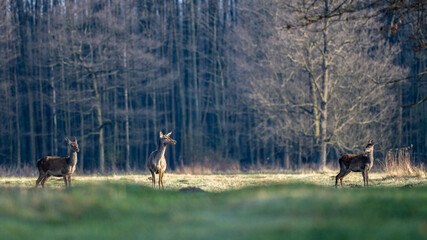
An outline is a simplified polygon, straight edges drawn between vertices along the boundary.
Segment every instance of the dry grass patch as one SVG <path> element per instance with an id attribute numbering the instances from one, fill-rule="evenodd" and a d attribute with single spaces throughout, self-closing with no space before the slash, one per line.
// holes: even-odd
<path id="1" fill-rule="evenodd" d="M 425 169 L 422 163 L 417 166 L 414 164 L 415 160 L 413 153 L 413 149 L 412 144 L 410 147 L 393 149 L 389 150 L 386 157 L 384 165 L 384 169 L 389 177 L 414 177 L 425 178 Z"/>

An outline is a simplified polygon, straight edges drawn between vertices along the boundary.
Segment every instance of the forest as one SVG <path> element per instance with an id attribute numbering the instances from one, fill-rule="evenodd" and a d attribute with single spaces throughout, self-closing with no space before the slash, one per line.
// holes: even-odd
<path id="1" fill-rule="evenodd" d="M 66 137 L 77 139 L 80 148 L 77 167 L 80 173 L 107 173 L 121 171 L 144 171 L 147 158 L 156 147 L 159 132 L 171 133 L 177 144 L 168 148 L 166 154 L 169 170 L 200 167 L 221 171 L 237 171 L 261 167 L 292 170 L 307 167 L 322 169 L 329 165 L 336 166 L 339 156 L 346 153 L 361 153 L 369 138 L 375 141 L 375 158 L 382 162 L 393 148 L 411 147 L 415 163 L 427 163 L 427 2 L 421 0 L 119 0 L 1 0 L 0 8 L 0 122 L 0 166 L 7 168 L 35 167 L 37 159 L 47 155 L 67 156 Z"/>

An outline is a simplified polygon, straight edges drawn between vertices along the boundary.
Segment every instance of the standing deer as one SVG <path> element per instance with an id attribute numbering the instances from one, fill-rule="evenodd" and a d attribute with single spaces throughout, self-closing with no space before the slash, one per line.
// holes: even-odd
<path id="1" fill-rule="evenodd" d="M 151 179 L 153 188 L 154 188 L 156 183 L 155 176 L 156 172 L 159 176 L 159 190 L 160 188 L 160 184 L 163 190 L 164 189 L 163 184 L 163 179 L 164 173 L 166 169 L 166 163 L 165 156 L 166 146 L 170 144 L 176 144 L 176 141 L 174 139 L 170 138 L 171 132 L 170 133 L 164 135 L 160 130 L 160 135 L 158 143 L 157 149 L 151 153 L 147 162 L 147 167 L 150 171 L 152 175 Z"/>
<path id="2" fill-rule="evenodd" d="M 71 176 L 74 172 L 76 167 L 77 159 L 77 152 L 79 152 L 79 148 L 75 137 L 73 142 L 67 138 L 65 138 L 69 145 L 70 156 L 61 157 L 55 156 L 46 156 L 42 158 L 37 161 L 37 165 L 39 173 L 39 176 L 36 182 L 36 188 L 40 183 L 44 189 L 44 185 L 48 179 L 52 176 L 59 177 L 63 177 L 65 184 L 66 188 L 71 186 Z"/>
<path id="3" fill-rule="evenodd" d="M 374 144 L 373 140 L 369 140 L 367 145 L 365 148 L 364 154 L 359 155 L 353 154 L 346 154 L 342 156 L 339 160 L 340 170 L 339 174 L 336 177 L 335 187 L 337 187 L 338 179 L 340 180 L 342 188 L 343 184 L 342 182 L 344 177 L 352 171 L 355 172 L 362 172 L 364 182 L 364 186 L 368 186 L 368 171 L 372 168 L 374 159 L 373 154 L 374 148 Z"/>

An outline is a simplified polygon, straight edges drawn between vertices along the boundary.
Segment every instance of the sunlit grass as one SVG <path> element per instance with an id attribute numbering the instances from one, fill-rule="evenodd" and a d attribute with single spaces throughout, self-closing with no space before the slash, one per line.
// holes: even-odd
<path id="1" fill-rule="evenodd" d="M 427 237 L 427 186 L 425 178 L 391 178 L 382 173 L 371 173 L 371 188 L 362 188 L 363 181 L 360 174 L 352 173 L 345 180 L 346 185 L 344 189 L 334 189 L 334 172 L 300 174 L 292 173 L 265 173 L 190 175 L 168 173 L 165 178 L 165 191 L 152 189 L 148 174 L 123 174 L 103 176 L 74 176 L 71 189 L 65 189 L 62 179 L 52 178 L 47 184 L 45 189 L 34 189 L 36 178 L 20 177 L 0 178 L 0 232 L 3 239 L 145 239 L 149 238 L 162 239 L 359 239 L 421 239 Z M 177 190 L 190 187 L 201 189 L 206 192 L 181 192 Z"/>
<path id="2" fill-rule="evenodd" d="M 318 185 L 328 187 L 333 187 L 335 183 L 335 176 L 338 172 L 332 171 L 318 173 L 304 173 L 300 174 L 296 173 L 255 173 L 233 174 L 219 174 L 199 175 L 166 173 L 164 180 L 165 189 L 176 190 L 188 187 L 196 187 L 208 192 L 217 192 L 230 190 L 234 190 L 247 187 L 260 186 L 295 183 L 304 183 Z M 117 174 L 115 175 L 109 175 L 73 176 L 72 181 L 73 186 L 85 185 L 89 183 L 96 184 L 119 183 L 134 184 L 151 187 L 151 180 L 148 180 L 149 174 Z M 395 187 L 404 186 L 427 185 L 427 177 L 389 177 L 385 172 L 372 172 L 369 176 L 369 183 L 371 187 Z M 0 177 L 0 187 L 7 187 L 30 188 L 35 186 L 36 177 Z M 363 187 L 363 180 L 360 173 L 350 173 L 344 180 L 344 187 L 347 188 Z M 46 184 L 46 188 L 64 188 L 64 183 L 62 178 L 56 178 L 52 177 Z"/>

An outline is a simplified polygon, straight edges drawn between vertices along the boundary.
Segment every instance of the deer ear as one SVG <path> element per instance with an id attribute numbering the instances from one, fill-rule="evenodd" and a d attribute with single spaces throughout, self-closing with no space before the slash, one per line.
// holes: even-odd
<path id="1" fill-rule="evenodd" d="M 65 140 L 69 143 L 71 143 L 71 140 L 67 137 L 65 137 Z"/>
<path id="2" fill-rule="evenodd" d="M 161 130 L 159 134 L 161 138 L 162 136 L 163 138 L 163 134 Z"/>
<path id="3" fill-rule="evenodd" d="M 167 134 L 166 133 L 167 138 L 168 136 L 169 138 L 172 133 L 172 131 Z"/>
<path id="4" fill-rule="evenodd" d="M 77 143 L 77 139 L 78 138 L 74 137 L 74 142 Z"/>

